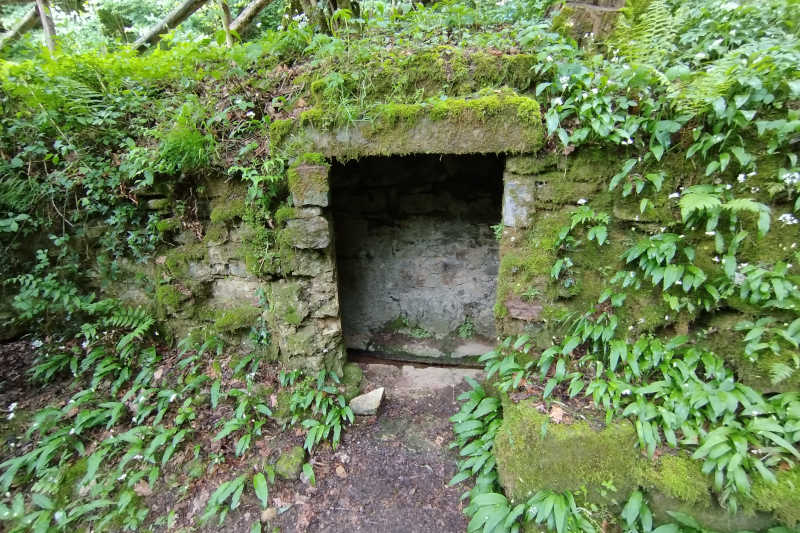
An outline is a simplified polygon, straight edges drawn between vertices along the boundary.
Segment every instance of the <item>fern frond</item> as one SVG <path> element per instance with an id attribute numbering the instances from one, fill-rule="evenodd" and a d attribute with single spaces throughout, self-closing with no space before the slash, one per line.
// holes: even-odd
<path id="1" fill-rule="evenodd" d="M 769 370 L 771 382 L 774 385 L 782 382 L 790 378 L 794 373 L 795 369 L 785 363 L 779 362 L 775 362 L 770 365 Z"/>
<path id="2" fill-rule="evenodd" d="M 712 213 L 721 207 L 722 203 L 717 193 L 711 188 L 704 186 L 696 186 L 688 189 L 686 193 L 681 196 L 679 204 L 682 218 L 684 222 L 694 213 L 699 212 Z"/>

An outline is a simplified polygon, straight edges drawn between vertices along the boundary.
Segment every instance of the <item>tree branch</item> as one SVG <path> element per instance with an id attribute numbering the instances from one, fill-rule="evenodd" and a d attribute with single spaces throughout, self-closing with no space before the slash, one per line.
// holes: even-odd
<path id="1" fill-rule="evenodd" d="M 258 14 L 261 11 L 272 1 L 270 0 L 255 0 L 244 8 L 232 23 L 230 27 L 231 31 L 240 32 L 246 28 Z"/>
<path id="2" fill-rule="evenodd" d="M 39 25 L 41 21 L 38 15 L 37 7 L 33 6 L 11 30 L 0 37 L 0 51 L 7 45 L 16 40 L 28 31 Z"/>
<path id="3" fill-rule="evenodd" d="M 150 44 L 154 44 L 160 39 L 162 34 L 177 26 L 206 3 L 208 0 L 186 0 L 146 33 L 134 43 L 134 47 L 139 51 L 143 51 Z"/>

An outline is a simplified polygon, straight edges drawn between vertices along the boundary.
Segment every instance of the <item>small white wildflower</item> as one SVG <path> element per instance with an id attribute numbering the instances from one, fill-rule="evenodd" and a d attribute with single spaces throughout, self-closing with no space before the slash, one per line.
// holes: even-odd
<path id="1" fill-rule="evenodd" d="M 791 213 L 785 213 L 778 217 L 778 220 L 782 222 L 785 225 L 793 225 L 798 223 L 799 222 L 797 218 Z"/>
<path id="2" fill-rule="evenodd" d="M 11 420 L 15 417 L 15 413 L 13 412 L 12 412 L 7 415 L 7 420 Z"/>
<path id="3" fill-rule="evenodd" d="M 756 175 L 758 173 L 754 171 L 753 171 L 749 173 L 748 172 L 747 177 L 752 177 Z"/>
<path id="4" fill-rule="evenodd" d="M 546 58 L 546 59 L 548 62 L 552 62 L 553 61 L 553 57 L 550 55 L 549 54 Z"/>
<path id="5" fill-rule="evenodd" d="M 676 280 L 675 284 L 678 285 L 682 285 L 682 281 L 680 280 Z"/>
<path id="6" fill-rule="evenodd" d="M 170 396 L 169 401 L 170 403 L 174 401 L 176 399 L 177 395 L 177 394 L 174 393 Z"/>
<path id="7" fill-rule="evenodd" d="M 127 473 L 123 473 L 117 478 L 118 481 L 122 481 L 127 478 Z"/>
<path id="8" fill-rule="evenodd" d="M 714 231 L 708 231 L 704 233 L 708 236 L 713 236 L 717 233 Z"/>
<path id="9" fill-rule="evenodd" d="M 85 350 L 88 347 L 89 343 L 87 339 L 86 341 L 85 341 L 81 343 L 81 347 Z"/>
<path id="10" fill-rule="evenodd" d="M 675 199 L 680 197 L 680 193 L 678 192 L 673 192 L 667 197 L 670 199 Z"/>
<path id="11" fill-rule="evenodd" d="M 555 106 L 564 104 L 563 103 L 563 101 L 561 97 L 555 97 L 557 98 L 553 98 L 552 103 Z"/>
<path id="12" fill-rule="evenodd" d="M 75 428 L 74 427 L 70 429 L 69 434 L 70 435 L 74 435 L 76 432 Z"/>
<path id="13" fill-rule="evenodd" d="M 737 176 L 737 181 L 740 183 L 742 183 L 747 180 L 745 174 L 741 173 Z"/>
<path id="14" fill-rule="evenodd" d="M 577 202 L 578 205 L 583 205 L 587 203 L 587 200 L 584 198 L 580 198 Z"/>
<path id="15" fill-rule="evenodd" d="M 562 76 L 559 78 L 559 82 L 562 84 L 566 84 L 569 80 L 569 76 Z"/>
<path id="16" fill-rule="evenodd" d="M 669 315 L 665 315 L 664 318 L 664 320 L 668 321 L 670 318 L 670 316 Z"/>
<path id="17" fill-rule="evenodd" d="M 758 187 L 751 187 L 751 193 L 756 193 L 760 191 L 760 188 Z"/>
<path id="18" fill-rule="evenodd" d="M 595 88 L 592 89 L 592 93 L 596 95 L 597 93 L 598 95 L 599 89 L 595 87 Z"/>
<path id="19" fill-rule="evenodd" d="M 9 405 L 8 410 L 9 411 L 14 411 L 16 408 L 18 404 L 17 402 L 13 402 Z"/>
<path id="20" fill-rule="evenodd" d="M 726 184 L 725 187 L 726 190 L 730 190 L 732 189 L 732 185 L 730 184 Z"/>
<path id="21" fill-rule="evenodd" d="M 35 349 L 40 348 L 43 344 L 44 343 L 40 340 L 37 339 L 31 342 L 31 346 Z"/>
<path id="22" fill-rule="evenodd" d="M 719 263 L 720 262 L 720 258 L 718 256 L 714 256 L 712 259 L 715 263 Z"/>
<path id="23" fill-rule="evenodd" d="M 626 389 L 624 390 L 620 393 L 624 396 L 630 395 L 632 391 L 630 390 L 632 389 Z"/>

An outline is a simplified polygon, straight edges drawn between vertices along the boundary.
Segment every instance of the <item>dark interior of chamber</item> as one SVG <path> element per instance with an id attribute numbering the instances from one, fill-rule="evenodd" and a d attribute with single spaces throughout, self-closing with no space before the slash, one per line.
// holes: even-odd
<path id="1" fill-rule="evenodd" d="M 494 228 L 501 220 L 503 159 L 499 156 L 414 155 L 399 157 L 370 157 L 344 163 L 334 162 L 331 172 L 331 192 L 342 326 L 348 349 L 401 359 L 464 360 L 489 350 L 495 335 L 493 310 L 499 259 L 498 243 Z"/>

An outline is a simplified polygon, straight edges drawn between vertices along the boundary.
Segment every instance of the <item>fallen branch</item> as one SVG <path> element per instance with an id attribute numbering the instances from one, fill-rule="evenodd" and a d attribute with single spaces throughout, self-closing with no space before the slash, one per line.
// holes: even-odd
<path id="1" fill-rule="evenodd" d="M 37 8 L 34 6 L 29 10 L 17 24 L 17 25 L 8 32 L 0 37 L 0 51 L 7 45 L 16 40 L 28 31 L 39 25 L 41 21 L 38 15 Z"/>
<path id="2" fill-rule="evenodd" d="M 252 21 L 267 5 L 271 3 L 271 0 L 255 0 L 255 1 L 246 6 L 231 24 L 230 29 L 234 32 L 240 32 L 246 28 Z"/>
<path id="3" fill-rule="evenodd" d="M 162 34 L 182 23 L 187 18 L 205 4 L 208 0 L 186 0 L 146 33 L 134 43 L 134 48 L 141 52 L 148 47 L 148 45 L 156 43 L 160 39 Z"/>

